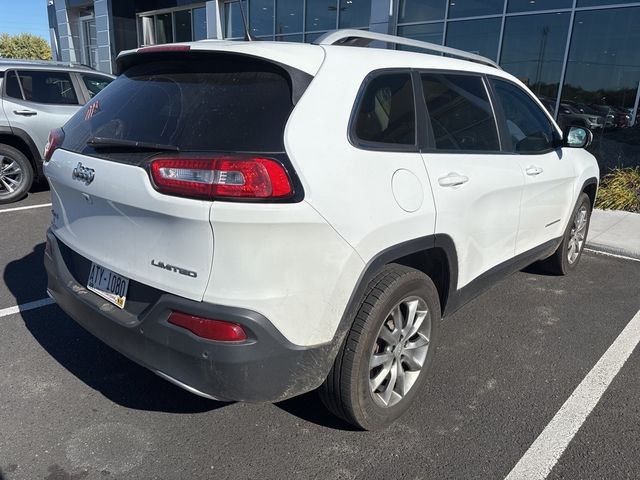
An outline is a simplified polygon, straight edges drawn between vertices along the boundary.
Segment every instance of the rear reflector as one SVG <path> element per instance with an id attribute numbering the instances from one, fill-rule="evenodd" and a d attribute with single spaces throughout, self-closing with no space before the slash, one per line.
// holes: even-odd
<path id="1" fill-rule="evenodd" d="M 204 318 L 179 312 L 172 312 L 169 317 L 168 321 L 172 324 L 187 329 L 199 337 L 211 340 L 226 342 L 236 342 L 246 340 L 247 336 L 244 330 L 239 324 L 223 321 Z"/>
<path id="2" fill-rule="evenodd" d="M 252 198 L 256 199 L 285 198 L 292 196 L 293 191 L 289 177 L 283 165 L 272 159 L 257 157 L 240 158 L 232 157 L 197 158 L 191 157 L 178 157 L 174 158 L 157 158 L 150 163 L 150 172 L 155 185 L 160 192 L 173 195 L 208 199 L 225 198 Z"/>

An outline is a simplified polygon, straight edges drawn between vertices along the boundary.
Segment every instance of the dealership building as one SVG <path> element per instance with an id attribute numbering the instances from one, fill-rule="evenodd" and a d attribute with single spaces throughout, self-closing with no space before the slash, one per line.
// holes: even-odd
<path id="1" fill-rule="evenodd" d="M 115 58 L 120 51 L 140 46 L 215 38 L 242 39 L 244 35 L 242 6 L 247 14 L 251 35 L 257 39 L 296 42 L 311 42 L 327 31 L 339 28 L 355 28 L 393 34 L 458 48 L 496 60 L 506 70 L 525 82 L 562 124 L 580 124 L 592 129 L 596 138 L 594 152 L 606 167 L 640 165 L 640 145 L 638 105 L 640 98 L 640 1 L 606 0 L 261 0 L 192 2 L 187 0 L 47 0 L 52 49 L 58 60 L 83 63 L 106 72 L 113 72 Z"/>

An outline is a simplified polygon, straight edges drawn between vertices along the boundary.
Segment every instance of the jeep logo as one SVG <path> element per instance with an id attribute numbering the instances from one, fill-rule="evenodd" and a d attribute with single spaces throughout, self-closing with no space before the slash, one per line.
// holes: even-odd
<path id="1" fill-rule="evenodd" d="M 79 162 L 72 172 L 72 179 L 77 180 L 84 182 L 88 186 L 94 179 L 95 175 L 95 171 L 94 169 L 83 166 L 81 162 Z"/>
<path id="2" fill-rule="evenodd" d="M 153 266 L 176 273 L 191 277 L 192 278 L 196 278 L 198 274 L 194 271 L 191 271 L 186 269 L 165 263 L 161 261 L 155 261 L 155 259 L 152 259 L 151 264 Z"/>

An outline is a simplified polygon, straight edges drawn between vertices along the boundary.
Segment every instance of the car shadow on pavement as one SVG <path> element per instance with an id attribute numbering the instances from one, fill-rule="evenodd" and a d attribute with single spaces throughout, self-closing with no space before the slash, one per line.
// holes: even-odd
<path id="1" fill-rule="evenodd" d="M 134 409 L 172 413 L 197 413 L 217 409 L 228 404 L 203 398 L 190 393 L 162 379 L 147 369 L 136 364 L 97 339 L 80 326 L 56 306 L 48 306 L 20 312 L 27 329 L 43 349 L 59 364 L 88 386 L 100 392 L 110 400 L 122 406 Z M 4 282 L 15 297 L 17 306 L 46 296 L 46 282 L 36 282 L 28 289 L 25 277 L 39 267 L 38 276 L 44 268 L 43 261 L 44 243 L 36 246 L 30 254 L 7 265 L 4 274 Z"/>
<path id="2" fill-rule="evenodd" d="M 356 427 L 342 420 L 330 413 L 322 403 L 317 392 L 314 391 L 274 404 L 279 408 L 292 415 L 314 424 L 327 428 L 345 431 L 360 431 Z"/>

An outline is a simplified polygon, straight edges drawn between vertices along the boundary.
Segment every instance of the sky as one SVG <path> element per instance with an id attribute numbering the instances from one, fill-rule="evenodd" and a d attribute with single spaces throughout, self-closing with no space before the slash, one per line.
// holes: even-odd
<path id="1" fill-rule="evenodd" d="M 47 11 L 47 0 L 0 0 L 0 33 L 18 34 L 19 33 L 29 33 L 42 36 L 49 42 L 49 35 Z"/>

